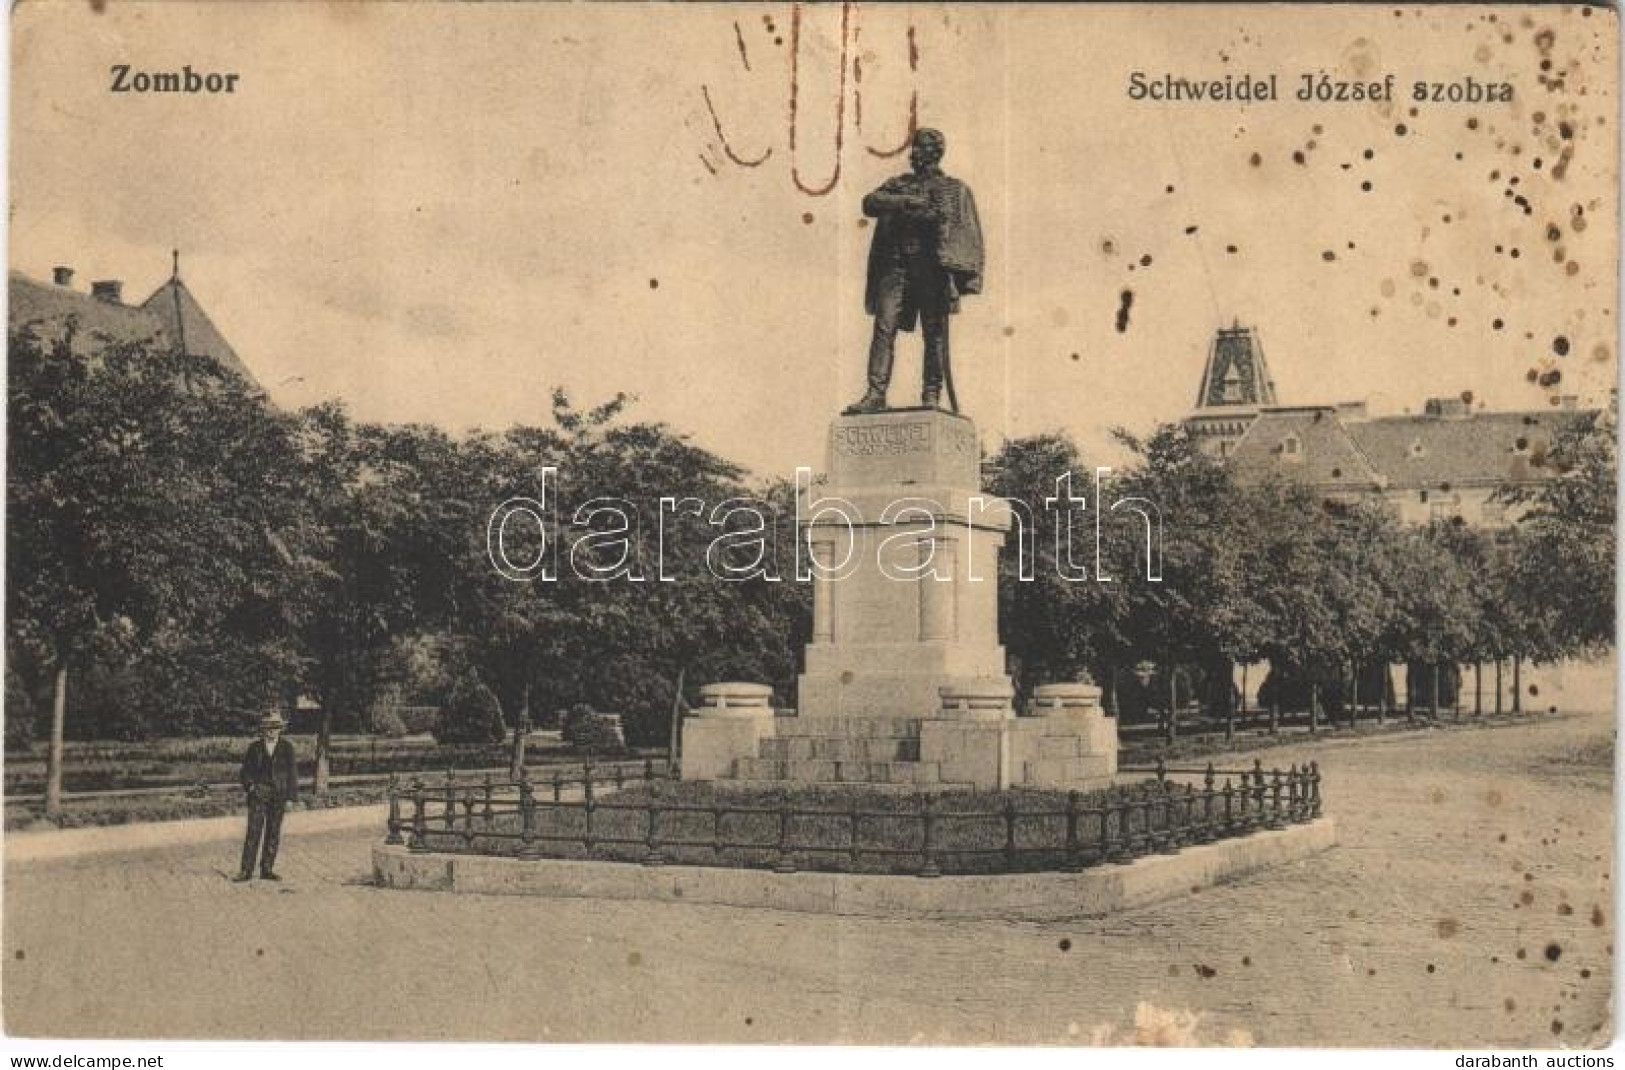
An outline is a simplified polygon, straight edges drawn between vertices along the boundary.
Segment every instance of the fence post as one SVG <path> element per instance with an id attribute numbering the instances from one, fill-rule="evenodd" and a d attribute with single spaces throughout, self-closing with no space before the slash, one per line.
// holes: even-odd
<path id="1" fill-rule="evenodd" d="M 862 811 L 858 802 L 852 802 L 849 813 L 849 859 L 851 867 L 855 870 L 859 860 L 859 829 Z"/>
<path id="2" fill-rule="evenodd" d="M 414 809 L 412 838 L 408 849 L 415 851 L 427 851 L 427 820 L 424 787 L 421 777 L 415 777 L 413 781 L 413 799 Z"/>
<path id="3" fill-rule="evenodd" d="M 653 760 L 646 758 L 644 764 L 644 778 L 646 782 L 655 780 Z"/>
<path id="4" fill-rule="evenodd" d="M 1214 824 L 1214 801 L 1216 776 L 1213 764 L 1209 761 L 1204 775 L 1202 832 L 1200 837 L 1202 842 L 1212 842 L 1216 838 Z"/>
<path id="5" fill-rule="evenodd" d="M 558 771 L 555 771 L 552 778 L 552 784 L 553 800 L 556 804 L 561 801 L 563 782 L 562 774 Z"/>
<path id="6" fill-rule="evenodd" d="M 590 757 L 583 765 L 584 820 L 583 843 L 585 852 L 588 858 L 592 857 L 593 843 L 593 818 L 595 807 L 595 800 L 592 776 L 592 763 Z"/>
<path id="7" fill-rule="evenodd" d="M 715 858 L 720 860 L 724 847 L 723 826 L 724 810 L 720 803 L 714 803 L 712 808 L 713 824 L 713 850 Z"/>
<path id="8" fill-rule="evenodd" d="M 1311 773 L 1312 804 L 1311 813 L 1314 818 L 1322 815 L 1321 784 L 1321 776 L 1318 765 L 1318 761 L 1311 761 L 1310 765 Z"/>
<path id="9" fill-rule="evenodd" d="M 388 831 L 385 842 L 389 845 L 400 845 L 404 843 L 404 839 L 401 834 L 401 819 L 398 781 L 396 774 L 390 773 L 388 783 L 388 800 L 389 804 L 388 821 Z"/>
<path id="10" fill-rule="evenodd" d="M 620 790 L 624 788 L 624 766 L 617 764 L 614 767 L 614 776 L 616 789 Z"/>
<path id="11" fill-rule="evenodd" d="M 778 856 L 773 868 L 775 872 L 789 874 L 797 871 L 790 849 L 788 835 L 790 816 L 790 806 L 788 797 L 781 799 L 778 813 L 779 827 L 777 850 Z"/>
<path id="12" fill-rule="evenodd" d="M 1119 851 L 1111 836 L 1111 828 L 1112 804 L 1114 797 L 1114 788 L 1108 787 L 1105 794 L 1101 809 L 1100 840 L 1100 856 L 1102 862 L 1114 862 L 1119 861 Z"/>
<path id="13" fill-rule="evenodd" d="M 446 831 L 452 831 L 454 827 L 456 805 L 455 800 L 454 771 L 448 767 L 445 776 L 445 805 L 444 824 Z"/>
<path id="14" fill-rule="evenodd" d="M 533 789 L 526 772 L 522 769 L 519 784 L 519 802 L 521 817 L 521 845 L 519 856 L 522 860 L 533 861 L 541 857 L 540 847 L 535 838 L 535 817 L 536 807 Z"/>
<path id="15" fill-rule="evenodd" d="M 1157 780 L 1160 783 L 1165 782 L 1167 774 L 1165 761 L 1163 757 L 1159 756 L 1156 763 L 1155 774 Z"/>
<path id="16" fill-rule="evenodd" d="M 1252 823 L 1254 827 L 1262 826 L 1266 821 L 1266 775 L 1262 768 L 1261 759 L 1255 759 L 1253 774 Z"/>
<path id="17" fill-rule="evenodd" d="M 649 800 L 646 810 L 646 852 L 643 864 L 649 866 L 657 866 L 665 863 L 660 848 L 657 831 L 659 812 L 658 785 L 651 780 L 648 784 Z"/>
<path id="18" fill-rule="evenodd" d="M 1079 793 L 1075 790 L 1068 791 L 1066 815 L 1066 858 L 1063 864 L 1063 869 L 1068 872 L 1078 872 L 1083 868 L 1078 833 L 1078 811 Z"/>
<path id="19" fill-rule="evenodd" d="M 1282 803 L 1283 781 L 1282 772 L 1277 768 L 1272 770 L 1271 807 L 1266 827 L 1273 829 L 1281 829 L 1285 823 L 1282 811 Z"/>
<path id="20" fill-rule="evenodd" d="M 491 774 L 487 772 L 484 777 L 483 790 L 483 817 L 488 829 L 493 818 L 493 783 Z"/>
<path id="21" fill-rule="evenodd" d="M 1226 776 L 1223 788 L 1223 831 L 1227 836 L 1233 833 L 1235 829 L 1235 817 L 1233 807 L 1233 788 L 1230 778 Z"/>
<path id="22" fill-rule="evenodd" d="M 1003 807 L 1004 815 L 1005 834 L 1004 857 L 1007 872 L 1015 869 L 1016 854 L 1016 805 L 1013 797 L 1006 796 Z"/>
<path id="23" fill-rule="evenodd" d="M 934 810 L 935 798 L 933 794 L 927 793 L 922 796 L 921 812 L 923 825 L 922 834 L 922 844 L 923 862 L 917 876 L 924 878 L 935 878 L 941 876 L 941 872 L 937 865 L 935 855 L 935 815 Z"/>
<path id="24" fill-rule="evenodd" d="M 1171 784 L 1163 780 L 1157 790 L 1157 799 L 1161 813 L 1161 827 L 1155 842 L 1154 853 L 1163 854 L 1176 854 L 1179 846 L 1174 816 L 1175 810 Z"/>

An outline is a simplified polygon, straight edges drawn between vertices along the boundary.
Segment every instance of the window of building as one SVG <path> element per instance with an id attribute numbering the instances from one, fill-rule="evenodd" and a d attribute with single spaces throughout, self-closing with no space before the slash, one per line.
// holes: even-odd
<path id="1" fill-rule="evenodd" d="M 1302 455 L 1302 442 L 1296 435 L 1290 435 L 1281 441 L 1280 451 L 1284 459 L 1295 461 L 1300 460 Z"/>

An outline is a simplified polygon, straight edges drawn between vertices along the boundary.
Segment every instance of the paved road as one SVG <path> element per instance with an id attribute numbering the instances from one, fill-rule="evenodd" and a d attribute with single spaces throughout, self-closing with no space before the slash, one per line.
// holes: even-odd
<path id="1" fill-rule="evenodd" d="M 1318 757 L 1344 844 L 1334 852 L 1242 881 L 1101 920 L 1038 924 L 855 919 L 706 906 L 564 901 L 386 891 L 367 886 L 368 831 L 305 832 L 286 842 L 285 884 L 232 885 L 233 844 L 193 842 L 118 854 L 7 864 L 3 944 L 5 1029 L 17 1034 L 256 1038 L 1005 1043 L 1171 1042 L 1460 1047 L 1594 1046 L 1607 1040 L 1612 969 L 1612 717 L 1555 718 L 1523 726 L 1308 744 L 1273 752 L 1282 762 Z"/>

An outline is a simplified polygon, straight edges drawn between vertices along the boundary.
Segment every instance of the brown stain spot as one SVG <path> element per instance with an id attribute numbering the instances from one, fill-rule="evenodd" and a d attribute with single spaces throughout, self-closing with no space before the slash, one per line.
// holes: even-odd
<path id="1" fill-rule="evenodd" d="M 1426 972 L 1429 974 L 1434 974 L 1436 971 L 1436 967 L 1433 963 L 1426 964 Z"/>
<path id="2" fill-rule="evenodd" d="M 1322 251 L 1321 257 L 1323 261 L 1330 262 L 1335 261 L 1337 257 L 1335 251 L 1329 250 Z"/>
<path id="3" fill-rule="evenodd" d="M 1250 967 L 1252 964 L 1250 956 L 1243 956 L 1241 962 L 1244 967 Z"/>
<path id="4" fill-rule="evenodd" d="M 1437 934 L 1440 938 L 1447 939 L 1455 937 L 1460 932 L 1460 924 L 1456 919 L 1450 918 L 1439 919 L 1436 925 Z"/>
<path id="5" fill-rule="evenodd" d="M 1003 335 L 1006 337 L 1013 337 L 1015 333 L 1015 328 L 1012 326 L 1007 326 L 1003 328 Z"/>
<path id="6" fill-rule="evenodd" d="M 1533 891 L 1525 890 L 1519 895 L 1519 902 L 1526 906 L 1533 904 L 1535 897 Z"/>
<path id="7" fill-rule="evenodd" d="M 1521 961 L 1527 959 L 1527 949 L 1519 947 L 1516 952 L 1516 958 Z"/>
<path id="8" fill-rule="evenodd" d="M 1130 322 L 1130 314 L 1134 299 L 1134 292 L 1129 289 L 1123 289 L 1120 294 L 1120 301 L 1115 318 L 1115 328 L 1118 333 L 1126 333 Z"/>
<path id="9" fill-rule="evenodd" d="M 1168 975 L 1171 977 L 1178 977 L 1181 971 L 1179 966 L 1175 964 L 1171 964 L 1168 968 Z"/>
<path id="10" fill-rule="evenodd" d="M 1554 1036 L 1559 1035 L 1563 1032 L 1564 1026 L 1563 1022 L 1560 1020 L 1554 1019 L 1551 1024 L 1551 1031 Z"/>
<path id="11" fill-rule="evenodd" d="M 1600 905 L 1594 905 L 1591 915 L 1591 922 L 1594 927 L 1603 927 L 1606 919 L 1603 911 Z"/>
<path id="12" fill-rule="evenodd" d="M 265 953 L 263 948 L 257 948 L 255 953 L 257 957 L 263 957 Z"/>
<path id="13" fill-rule="evenodd" d="M 17 961 L 23 961 L 26 957 L 23 949 L 18 949 L 14 956 Z"/>
<path id="14" fill-rule="evenodd" d="M 1545 958 L 1550 962 L 1556 963 L 1561 957 L 1563 952 L 1561 947 L 1556 941 L 1548 944 L 1544 950 Z"/>
<path id="15" fill-rule="evenodd" d="M 857 221 L 857 227 L 860 229 L 864 229 L 869 226 L 869 222 L 867 218 L 859 218 Z"/>
<path id="16" fill-rule="evenodd" d="M 1262 155 L 1254 151 L 1249 158 L 1249 164 L 1254 167 L 1259 167 L 1262 163 Z"/>
<path id="17" fill-rule="evenodd" d="M 1070 952 L 1072 945 L 1070 938 L 1062 938 L 1058 944 L 1059 950 L 1063 952 Z"/>
<path id="18" fill-rule="evenodd" d="M 1559 903 L 1556 909 L 1556 913 L 1560 916 L 1569 916 L 1574 913 L 1572 905 L 1565 903 Z"/>
<path id="19" fill-rule="evenodd" d="M 640 952 L 632 951 L 627 955 L 627 965 L 630 967 L 636 967 L 641 966 L 643 962 L 643 958 Z"/>
<path id="20" fill-rule="evenodd" d="M 1516 1008 L 1516 1001 L 1511 997 L 1507 997 L 1503 1002 L 1504 1009 L 1508 1013 L 1513 1013 Z"/>
<path id="21" fill-rule="evenodd" d="M 648 281 L 648 285 L 651 290 L 659 289 L 659 280 L 656 278 L 650 278 Z"/>
<path id="22" fill-rule="evenodd" d="M 1429 798 L 1430 802 L 1436 805 L 1444 803 L 1448 797 L 1445 791 L 1440 788 L 1434 788 L 1430 791 Z"/>
<path id="23" fill-rule="evenodd" d="M 1413 277 L 1418 278 L 1426 278 L 1429 274 L 1429 265 L 1423 260 L 1418 259 L 1413 261 L 1410 266 L 1410 272 Z"/>
<path id="24" fill-rule="evenodd" d="M 814 214 L 810 212 L 804 212 L 801 217 L 802 222 L 806 225 L 811 225 L 815 220 Z"/>
<path id="25" fill-rule="evenodd" d="M 844 670 L 840 677 L 840 681 L 843 685 L 852 683 L 855 678 L 854 673 L 850 670 Z"/>
<path id="26" fill-rule="evenodd" d="M 678 885 L 674 885 L 672 889 L 672 894 L 674 898 L 680 899 L 684 897 L 684 891 L 682 887 Z"/>
<path id="27" fill-rule="evenodd" d="M 1194 964 L 1193 968 L 1199 977 L 1205 980 L 1210 979 L 1216 976 L 1218 971 L 1213 967 L 1202 964 Z"/>

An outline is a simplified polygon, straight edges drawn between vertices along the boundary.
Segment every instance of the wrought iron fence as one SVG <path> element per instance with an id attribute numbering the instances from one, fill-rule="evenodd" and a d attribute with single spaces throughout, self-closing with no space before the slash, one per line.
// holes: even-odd
<path id="1" fill-rule="evenodd" d="M 527 860 L 563 858 L 767 868 L 786 873 L 804 869 L 915 874 L 924 878 L 956 873 L 1080 870 L 1314 820 L 1322 811 L 1322 777 L 1317 763 L 1266 770 L 1256 760 L 1251 769 L 1148 767 L 1148 780 L 1093 792 L 1004 793 L 992 799 L 977 794 L 896 796 L 895 805 L 810 803 L 786 797 L 766 803 L 733 800 L 718 792 L 700 801 L 683 799 L 651 762 L 634 778 L 622 767 L 607 777 L 589 762 L 577 778 L 557 774 L 549 780 L 445 780 L 391 785 L 387 842 L 415 851 L 505 855 Z"/>

